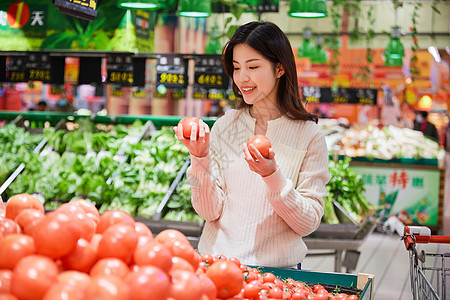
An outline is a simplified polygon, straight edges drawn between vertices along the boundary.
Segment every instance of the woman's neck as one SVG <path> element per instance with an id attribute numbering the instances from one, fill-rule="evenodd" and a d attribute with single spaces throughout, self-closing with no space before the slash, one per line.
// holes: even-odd
<path id="1" fill-rule="evenodd" d="M 282 115 L 278 109 L 274 107 L 262 106 L 254 106 L 254 105 L 250 107 L 249 112 L 252 117 L 256 120 L 254 133 L 256 134 L 260 134 L 265 135 L 267 130 L 268 122 L 268 121 L 276 119 L 282 116 Z"/>

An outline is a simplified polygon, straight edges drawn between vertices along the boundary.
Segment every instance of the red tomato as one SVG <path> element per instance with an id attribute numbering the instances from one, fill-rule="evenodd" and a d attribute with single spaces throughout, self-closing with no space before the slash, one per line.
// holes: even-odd
<path id="1" fill-rule="evenodd" d="M 324 288 L 323 286 L 319 284 L 315 284 L 313 288 L 313 292 L 316 293 L 320 290 L 324 289 Z"/>
<path id="2" fill-rule="evenodd" d="M 17 297 L 13 296 L 15 295 L 9 294 L 0 294 L 0 300 L 18 300 Z"/>
<path id="3" fill-rule="evenodd" d="M 172 267 L 172 255 L 169 249 L 163 245 L 155 242 L 156 243 L 149 243 L 140 247 L 137 247 L 134 253 L 134 260 L 135 264 L 140 265 L 151 265 L 155 266 L 159 268 L 165 272 L 168 273 Z"/>
<path id="4" fill-rule="evenodd" d="M 178 240 L 184 243 L 189 244 L 190 244 L 188 239 L 187 238 L 182 232 L 175 229 L 165 229 L 156 235 L 155 240 L 160 243 L 170 248 L 175 241 Z"/>
<path id="5" fill-rule="evenodd" d="M 35 209 L 24 209 L 16 216 L 15 221 L 22 229 L 22 231 L 26 234 L 31 235 L 33 228 L 45 217 L 44 213 L 39 210 Z"/>
<path id="6" fill-rule="evenodd" d="M 201 261 L 202 261 L 208 264 L 209 265 L 211 265 L 213 262 L 213 256 L 209 254 L 203 254 L 201 257 Z"/>
<path id="7" fill-rule="evenodd" d="M 169 295 L 171 283 L 169 278 L 167 274 L 162 270 L 158 268 L 153 266 L 148 265 L 146 266 L 142 266 L 136 271 L 130 272 L 126 277 L 125 281 L 130 288 L 132 300 L 155 300 L 166 299 Z"/>
<path id="8" fill-rule="evenodd" d="M 57 278 L 58 282 L 74 286 L 80 289 L 81 290 L 85 290 L 89 285 L 91 280 L 90 276 L 85 273 L 77 271 L 69 270 L 68 271 L 64 271 L 59 274 Z"/>
<path id="9" fill-rule="evenodd" d="M 241 266 L 240 260 L 239 259 L 234 257 L 231 257 L 227 260 L 235 264 L 239 267 Z"/>
<path id="10" fill-rule="evenodd" d="M 234 264 L 228 261 L 219 261 L 214 263 L 210 266 L 206 272 L 206 275 L 213 281 L 216 286 L 219 298 L 226 298 L 231 297 L 239 293 L 243 286 L 244 280 L 240 268 Z"/>
<path id="11" fill-rule="evenodd" d="M 94 204 L 84 199 L 77 199 L 70 202 L 71 203 L 74 205 L 81 207 L 85 212 L 88 217 L 96 222 L 97 225 L 99 222 L 100 216 L 98 211 Z"/>
<path id="12" fill-rule="evenodd" d="M 248 283 L 253 281 L 257 279 L 258 278 L 256 274 L 253 272 L 246 272 L 244 273 L 243 274 L 244 280 Z"/>
<path id="13" fill-rule="evenodd" d="M 81 207 L 76 205 L 71 202 L 62 205 L 56 209 L 56 212 L 63 212 L 69 214 L 73 220 L 77 222 L 78 226 L 80 229 L 81 233 L 80 237 L 85 239 L 90 240 L 96 231 L 97 223 L 93 219 L 89 218 L 85 212 Z"/>
<path id="14" fill-rule="evenodd" d="M 15 221 L 16 216 L 23 210 L 29 208 L 38 210 L 45 214 L 44 205 L 35 197 L 31 195 L 27 194 L 16 194 L 10 198 L 6 204 L 5 217 Z"/>
<path id="15" fill-rule="evenodd" d="M 0 218 L 0 238 L 3 237 L 4 237 L 10 234 L 19 234 L 21 231 L 20 226 L 13 220 L 1 217 Z"/>
<path id="16" fill-rule="evenodd" d="M 271 144 L 268 138 L 263 135 L 257 134 L 249 138 L 247 142 L 247 147 L 251 144 L 255 146 L 258 151 L 260 152 L 263 157 L 268 157 L 269 153 L 269 149 L 271 148 Z M 253 155 L 251 156 L 255 159 L 256 159 Z"/>
<path id="17" fill-rule="evenodd" d="M 128 224 L 134 227 L 134 223 L 135 223 L 134 219 L 127 213 L 123 211 L 117 210 L 111 210 L 104 212 L 100 217 L 99 222 L 96 233 L 100 233 L 101 234 L 109 227 L 115 224 L 124 223 Z"/>
<path id="18" fill-rule="evenodd" d="M 304 289 L 296 291 L 292 295 L 292 300 L 302 300 L 307 298 L 310 293 L 308 293 L 308 291 Z"/>
<path id="19" fill-rule="evenodd" d="M 216 255 L 213 257 L 213 261 L 214 263 L 220 261 L 226 261 L 228 260 L 226 256 L 224 255 Z"/>
<path id="20" fill-rule="evenodd" d="M 263 282 L 270 282 L 274 283 L 276 278 L 276 276 L 272 273 L 264 273 L 263 276 Z"/>
<path id="21" fill-rule="evenodd" d="M 105 258 L 97 261 L 91 269 L 90 274 L 92 277 L 103 274 L 106 275 L 112 275 L 116 276 L 120 278 L 124 278 L 128 275 L 129 271 L 128 265 L 123 261 L 117 258 Z"/>
<path id="22" fill-rule="evenodd" d="M 120 278 L 112 275 L 97 275 L 92 277 L 91 281 L 89 285 L 86 289 L 85 298 L 87 300 L 96 300 L 100 299 L 117 300 L 126 300 L 130 299 L 130 289 L 126 283 Z"/>
<path id="23" fill-rule="evenodd" d="M 357 300 L 360 298 L 356 295 L 349 295 L 346 300 Z"/>
<path id="24" fill-rule="evenodd" d="M 142 236 L 148 236 L 153 238 L 153 235 L 149 227 L 143 223 L 141 222 L 135 222 L 135 230 L 139 237 Z"/>
<path id="25" fill-rule="evenodd" d="M 181 270 L 175 270 L 171 272 L 172 282 L 170 289 L 169 297 L 175 300 L 197 300 L 202 298 L 203 291 L 202 286 L 200 280 L 195 273 L 189 271 Z"/>
<path id="26" fill-rule="evenodd" d="M 35 248 L 33 239 L 30 236 L 22 234 L 10 234 L 2 239 L 0 242 L 0 269 L 4 268 L 12 270 L 19 261 L 23 258 L 27 256 L 35 253 Z"/>
<path id="27" fill-rule="evenodd" d="M 9 293 L 10 291 L 11 284 L 12 272 L 11 270 L 1 269 L 0 270 L 0 295 L 5 293 Z"/>
<path id="28" fill-rule="evenodd" d="M 69 253 L 61 258 L 62 265 L 66 269 L 74 270 L 88 273 L 93 265 L 97 259 L 97 253 L 93 246 L 86 240 L 82 238 L 80 238 L 77 243 L 76 247 Z"/>
<path id="29" fill-rule="evenodd" d="M 198 269 L 198 264 L 200 259 L 197 252 L 195 252 L 195 250 L 191 245 L 186 243 L 179 240 L 175 240 L 169 249 L 171 252 L 173 256 L 181 257 L 187 261 L 193 266 L 194 270 Z"/>
<path id="30" fill-rule="evenodd" d="M 243 295 L 245 298 L 249 298 L 252 299 L 257 297 L 260 291 L 260 286 L 255 282 L 251 282 L 247 284 L 246 284 L 243 289 Z"/>
<path id="31" fill-rule="evenodd" d="M 214 283 L 206 274 L 202 273 L 200 274 L 198 274 L 198 278 L 200 279 L 202 290 L 203 295 L 206 296 L 206 299 L 211 300 L 215 300 L 217 296 L 217 292 L 216 287 Z"/>
<path id="32" fill-rule="evenodd" d="M 43 300 L 62 300 L 60 299 L 69 300 L 81 300 L 85 299 L 85 295 L 83 290 L 81 290 L 78 288 L 69 284 L 65 283 L 58 282 L 58 283 L 52 285 L 46 293 L 43 298 Z"/>
<path id="33" fill-rule="evenodd" d="M 181 257 L 173 256 L 172 259 L 172 266 L 170 272 L 174 271 L 175 270 L 183 270 L 187 271 L 194 272 L 195 270 L 191 264 L 189 262 L 182 258 Z"/>
<path id="34" fill-rule="evenodd" d="M 45 255 L 54 258 L 59 258 L 71 252 L 76 247 L 78 239 L 80 238 L 81 232 L 77 222 L 72 218 L 70 214 L 59 212 L 53 212 L 47 214 L 41 222 L 35 226 L 35 228 L 32 233 L 36 248 L 37 253 Z"/>
<path id="35" fill-rule="evenodd" d="M 130 263 L 137 245 L 138 239 L 137 233 L 135 232 L 134 227 L 124 223 L 120 223 L 109 227 L 103 234 L 103 236 L 98 246 L 98 257 L 101 258 L 115 257 L 121 259 L 126 263 Z"/>
<path id="36" fill-rule="evenodd" d="M 349 296 L 345 293 L 339 293 L 334 296 L 335 298 L 335 300 L 346 300 L 348 297 Z"/>
<path id="37" fill-rule="evenodd" d="M 56 280 L 58 275 L 58 269 L 55 263 L 48 257 L 40 255 L 30 255 L 19 261 L 14 269 L 11 281 L 11 293 L 21 300 L 36 299 L 41 299 L 50 287 Z"/>
<path id="38" fill-rule="evenodd" d="M 269 298 L 280 299 L 282 299 L 283 295 L 283 290 L 276 286 L 275 287 L 269 290 L 269 295 L 268 293 Z"/>
<path id="39" fill-rule="evenodd" d="M 197 134 L 196 136 L 198 139 L 199 135 L 199 119 L 195 117 L 185 117 L 179 121 L 178 125 L 182 125 L 183 134 L 184 138 L 189 139 L 190 139 L 192 128 L 193 125 L 195 124 L 197 128 Z"/>

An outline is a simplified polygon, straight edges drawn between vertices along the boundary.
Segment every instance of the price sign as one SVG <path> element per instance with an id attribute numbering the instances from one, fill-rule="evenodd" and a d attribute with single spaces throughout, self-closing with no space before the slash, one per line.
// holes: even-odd
<path id="1" fill-rule="evenodd" d="M 28 56 L 9 56 L 6 60 L 6 76 L 5 81 L 8 82 L 27 82 L 28 80 L 28 74 L 27 70 L 26 65 L 28 58 Z"/>
<path id="2" fill-rule="evenodd" d="M 377 89 L 365 89 L 361 88 L 357 89 L 351 88 L 341 88 L 335 89 L 319 87 L 315 87 L 305 86 L 303 89 L 303 97 L 306 101 L 316 103 L 323 103 L 346 104 L 354 104 L 377 105 Z"/>
<path id="3" fill-rule="evenodd" d="M 184 88 L 188 85 L 187 64 L 187 60 L 181 56 L 177 55 L 158 55 L 157 58 L 157 66 L 156 64 L 157 78 L 156 82 L 157 88 L 160 84 L 168 88 Z"/>
<path id="4" fill-rule="evenodd" d="M 208 90 L 204 88 L 198 87 L 194 87 L 192 97 L 195 99 L 207 99 L 208 97 Z"/>
<path id="5" fill-rule="evenodd" d="M 303 97 L 307 102 L 312 103 L 318 103 L 320 102 L 321 94 L 320 87 L 316 87 L 307 86 L 303 87 Z"/>
<path id="6" fill-rule="evenodd" d="M 122 86 L 129 86 L 133 85 L 134 79 L 133 72 L 134 70 L 133 65 L 133 61 L 131 55 L 125 54 L 116 54 L 112 53 L 107 55 L 107 83 L 114 84 Z"/>
<path id="7" fill-rule="evenodd" d="M 28 61 L 26 63 L 26 68 L 29 80 L 34 81 L 41 81 L 45 83 L 51 83 L 51 63 L 49 54 L 45 53 L 34 52 L 30 52 L 28 57 Z"/>
<path id="8" fill-rule="evenodd" d="M 58 7 L 60 12 L 69 15 L 86 20 L 91 21 L 97 16 L 97 0 L 53 0 L 53 4 Z"/>
<path id="9" fill-rule="evenodd" d="M 224 70 L 222 66 L 221 57 L 220 55 L 197 55 L 195 58 L 194 79 L 195 77 L 194 87 L 200 88 L 213 89 L 226 89 L 229 83 L 229 79 Z"/>

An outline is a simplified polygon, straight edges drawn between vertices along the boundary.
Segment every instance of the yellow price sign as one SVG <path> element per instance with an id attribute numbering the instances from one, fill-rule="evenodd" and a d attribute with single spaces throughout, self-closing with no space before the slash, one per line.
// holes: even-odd
<path id="1" fill-rule="evenodd" d="M 50 81 L 50 70 L 44 70 L 34 69 L 30 69 L 29 72 L 29 80 L 44 81 Z"/>
<path id="2" fill-rule="evenodd" d="M 184 74 L 179 74 L 165 73 L 161 73 L 160 76 L 160 83 L 177 84 L 184 84 L 185 82 L 184 78 Z"/>

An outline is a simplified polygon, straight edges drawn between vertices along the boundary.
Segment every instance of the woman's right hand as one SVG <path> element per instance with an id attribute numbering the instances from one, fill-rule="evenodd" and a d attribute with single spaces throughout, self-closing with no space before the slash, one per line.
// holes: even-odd
<path id="1" fill-rule="evenodd" d="M 197 157 L 205 157 L 209 152 L 209 139 L 210 131 L 208 125 L 200 119 L 199 122 L 199 129 L 196 124 L 193 124 L 191 128 L 191 135 L 189 139 L 183 137 L 183 129 L 182 124 L 178 124 L 178 126 L 174 126 L 173 128 L 178 139 L 181 142 L 188 148 L 191 154 Z M 197 139 L 197 131 L 199 135 Z"/>

